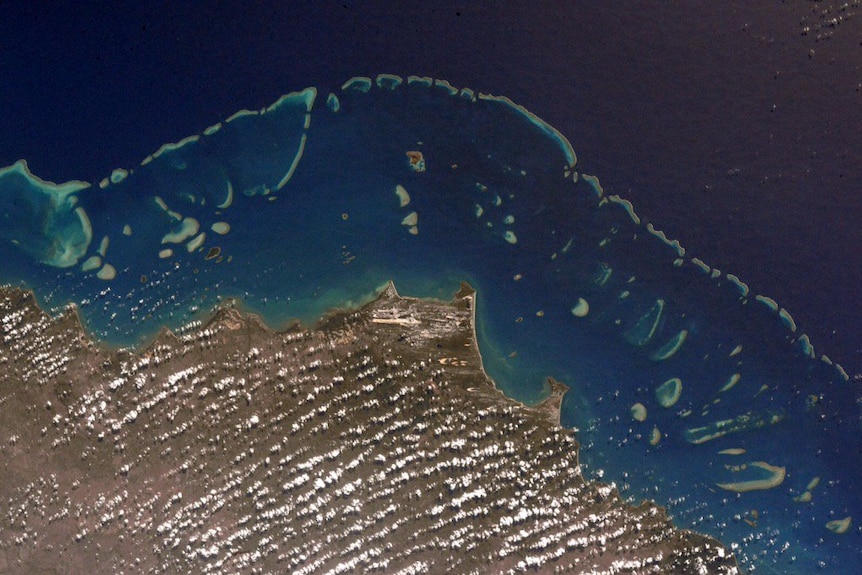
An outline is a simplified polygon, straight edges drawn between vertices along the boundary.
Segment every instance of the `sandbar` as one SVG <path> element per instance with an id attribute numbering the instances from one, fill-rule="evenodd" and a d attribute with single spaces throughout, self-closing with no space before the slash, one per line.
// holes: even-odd
<path id="1" fill-rule="evenodd" d="M 376 83 L 378 88 L 382 89 L 393 90 L 399 86 L 404 82 L 400 76 L 389 74 L 379 74 L 376 78 Z"/>
<path id="2" fill-rule="evenodd" d="M 671 378 L 659 386 L 655 391 L 655 393 L 657 400 L 662 407 L 669 408 L 676 404 L 681 395 L 682 389 L 682 383 L 680 378 Z"/>
<path id="3" fill-rule="evenodd" d="M 167 143 L 161 146 L 152 156 L 155 159 L 168 152 L 172 152 L 178 150 L 187 145 L 195 142 L 199 140 L 200 136 L 196 135 L 191 135 L 175 143 Z M 231 118 L 241 115 L 246 111 L 235 113 Z"/>
<path id="4" fill-rule="evenodd" d="M 737 384 L 740 379 L 741 375 L 740 373 L 734 373 L 729 377 L 727 381 L 719 390 L 719 392 L 725 392 L 731 389 Z"/>
<path id="5" fill-rule="evenodd" d="M 780 318 L 785 325 L 793 332 L 797 332 L 797 326 L 794 319 L 786 309 L 782 308 L 778 312 Z"/>
<path id="6" fill-rule="evenodd" d="M 507 97 L 503 96 L 497 96 L 483 93 L 479 93 L 478 99 L 502 104 L 521 116 L 540 130 L 548 137 L 557 143 L 567 162 L 569 169 L 573 169 L 577 163 L 577 158 L 574 149 L 568 139 L 560 132 L 555 128 L 522 106 L 515 103 Z"/>
<path id="7" fill-rule="evenodd" d="M 106 263 L 96 274 L 99 279 L 106 280 L 113 280 L 116 276 L 116 269 L 110 264 Z"/>
<path id="8" fill-rule="evenodd" d="M 213 135 L 221 129 L 222 125 L 221 123 L 217 123 L 205 129 L 203 132 L 204 135 L 209 136 Z"/>
<path id="9" fill-rule="evenodd" d="M 590 309 L 589 304 L 584 298 L 578 298 L 578 302 L 571 309 L 571 313 L 576 317 L 586 317 L 588 314 Z"/>
<path id="10" fill-rule="evenodd" d="M 205 233 L 201 233 L 187 243 L 187 249 L 189 253 L 193 252 L 202 246 L 205 240 L 206 235 Z"/>
<path id="11" fill-rule="evenodd" d="M 843 534 L 849 531 L 852 522 L 852 518 L 849 516 L 843 519 L 839 520 L 835 520 L 829 521 L 826 525 L 827 529 L 837 534 Z"/>
<path id="12" fill-rule="evenodd" d="M 341 90 L 345 91 L 349 90 L 367 93 L 370 89 L 372 85 L 372 80 L 367 77 L 353 77 L 348 80 L 341 86 Z"/>
<path id="13" fill-rule="evenodd" d="M 252 111 L 252 110 L 243 109 L 233 114 L 225 120 L 225 123 L 230 123 L 238 119 L 249 116 L 255 116 L 260 114 L 260 112 L 256 110 Z"/>
<path id="14" fill-rule="evenodd" d="M 110 180 L 112 184 L 117 184 L 123 181 L 129 174 L 129 170 L 118 168 L 113 170 L 110 176 Z"/>
<path id="15" fill-rule="evenodd" d="M 786 468 L 772 465 L 761 461 L 756 461 L 749 464 L 751 467 L 755 467 L 761 469 L 769 474 L 767 478 L 728 483 L 716 483 L 718 487 L 725 490 L 741 493 L 760 490 L 766 490 L 776 487 L 781 484 L 784 480 L 786 472 Z"/>
<path id="16" fill-rule="evenodd" d="M 262 110 L 262 113 L 267 113 L 275 111 L 283 106 L 298 103 L 304 105 L 306 112 L 311 112 L 317 96 L 317 88 L 310 87 L 297 92 L 290 92 L 279 97 L 273 104 Z"/>
<path id="17" fill-rule="evenodd" d="M 647 231 L 652 235 L 657 238 L 669 247 L 671 247 L 677 254 L 679 258 L 684 258 L 686 251 L 681 245 L 678 240 L 670 240 L 664 232 L 655 228 L 652 223 L 647 223 Z"/>
<path id="18" fill-rule="evenodd" d="M 433 78 L 429 77 L 422 77 L 410 75 L 407 80 L 408 85 L 412 85 L 416 84 L 423 87 L 431 87 L 433 83 Z"/>
<path id="19" fill-rule="evenodd" d="M 85 272 L 94 270 L 102 266 L 102 260 L 100 256 L 95 255 L 85 260 L 80 269 Z"/>
<path id="20" fill-rule="evenodd" d="M 174 229 L 163 236 L 161 243 L 174 243 L 179 244 L 198 233 L 200 227 L 199 223 L 195 218 L 187 217 L 177 226 Z"/>
<path id="21" fill-rule="evenodd" d="M 627 213 L 632 221 L 636 225 L 640 225 L 641 221 L 640 217 L 635 213 L 633 204 L 628 200 L 624 199 L 617 195 L 612 195 L 607 197 L 611 202 L 616 204 L 623 208 Z"/>
<path id="22" fill-rule="evenodd" d="M 756 295 L 755 300 L 762 304 L 772 311 L 777 312 L 779 308 L 778 303 L 772 298 L 767 296 L 761 295 Z"/>
<path id="23" fill-rule="evenodd" d="M 707 264 L 700 259 L 696 257 L 691 259 L 692 264 L 698 267 L 703 273 L 708 274 L 711 269 Z"/>
<path id="24" fill-rule="evenodd" d="M 231 206 L 233 202 L 234 194 L 232 183 L 229 181 L 227 181 L 227 191 L 225 200 L 222 203 L 217 205 L 217 208 L 221 209 L 225 209 Z"/>
<path id="25" fill-rule="evenodd" d="M 454 87 L 446 80 L 436 79 L 434 83 L 435 87 L 439 88 L 451 96 L 454 96 L 458 94 L 458 89 Z"/>
<path id="26" fill-rule="evenodd" d="M 792 499 L 796 502 L 805 503 L 812 501 L 813 497 L 811 491 L 806 491 Z"/>
<path id="27" fill-rule="evenodd" d="M 292 177 L 303 155 L 305 146 L 307 139 L 307 135 L 303 133 L 300 139 L 298 149 L 287 172 L 277 185 L 276 189 L 279 190 L 283 188 Z"/>
<path id="28" fill-rule="evenodd" d="M 741 281 L 736 275 L 732 274 L 726 274 L 727 279 L 736 287 L 742 297 L 747 297 L 750 291 L 748 285 Z"/>
<path id="29" fill-rule="evenodd" d="M 640 348 L 650 342 L 657 329 L 664 309 L 665 303 L 664 299 L 658 299 L 650 310 L 637 321 L 634 326 L 625 332 L 624 336 L 629 343 Z"/>
<path id="30" fill-rule="evenodd" d="M 680 348 L 687 338 L 688 330 L 683 329 L 651 356 L 651 359 L 655 361 L 663 361 L 673 356 Z"/>
<path id="31" fill-rule="evenodd" d="M 399 183 L 396 187 L 395 192 L 399 199 L 399 207 L 405 207 L 410 203 L 411 199 L 409 194 L 405 188 Z"/>
<path id="32" fill-rule="evenodd" d="M 731 418 L 717 421 L 705 426 L 684 430 L 684 436 L 687 442 L 694 444 L 701 444 L 722 437 L 731 433 L 758 429 L 781 422 L 785 416 L 784 412 L 767 411 L 762 413 L 747 413 Z"/>

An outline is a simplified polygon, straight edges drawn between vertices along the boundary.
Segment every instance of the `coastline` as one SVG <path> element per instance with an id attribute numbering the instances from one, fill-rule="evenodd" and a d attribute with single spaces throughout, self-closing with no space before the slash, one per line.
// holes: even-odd
<path id="1" fill-rule="evenodd" d="M 66 352 L 92 363 L 93 368 L 79 369 L 72 358 L 64 364 L 71 378 L 66 395 L 56 395 L 55 386 L 25 385 L 25 393 L 34 394 L 30 401 L 50 406 L 39 417 L 22 425 L 15 448 L 52 441 L 53 448 L 38 449 L 39 461 L 20 455 L 14 458 L 18 471 L 9 477 L 28 477 L 27 468 L 34 464 L 33 472 L 52 468 L 51 459 L 63 453 L 64 445 L 78 446 L 94 453 L 60 474 L 60 482 L 69 472 L 87 480 L 88 487 L 70 496 L 91 498 L 97 493 L 110 494 L 125 489 L 153 473 L 159 487 L 158 501 L 166 500 L 180 488 L 188 499 L 195 493 L 196 472 L 176 470 L 173 458 L 144 463 L 152 458 L 135 446 L 139 435 L 155 434 L 164 415 L 178 412 L 184 422 L 176 430 L 198 425 L 198 437 L 205 438 L 233 420 L 242 428 L 232 433 L 246 445 L 245 434 L 258 434 L 271 427 L 277 437 L 280 428 L 318 414 L 307 440 L 297 444 L 302 450 L 314 445 L 331 449 L 328 427 L 342 427 L 342 437 L 350 437 L 357 419 L 367 419 L 372 434 L 375 420 L 397 422 L 392 414 L 412 415 L 419 430 L 431 420 L 446 427 L 451 418 L 461 422 L 439 436 L 406 430 L 394 432 L 380 445 L 396 444 L 415 435 L 420 441 L 400 456 L 418 448 L 436 453 L 443 447 L 455 457 L 445 467 L 448 471 L 432 482 L 463 473 L 453 462 L 460 460 L 463 442 L 475 444 L 474 453 L 489 453 L 477 461 L 492 475 L 481 483 L 483 492 L 509 498 L 510 482 L 523 482 L 523 489 L 539 489 L 549 499 L 537 507 L 560 501 L 572 516 L 564 525 L 579 525 L 577 518 L 589 513 L 607 514 L 608 528 L 616 524 L 625 535 L 617 542 L 623 547 L 635 545 L 647 557 L 665 557 L 658 562 L 677 561 L 680 567 L 704 552 L 725 573 L 739 572 L 728 551 L 715 540 L 692 531 L 675 529 L 663 508 L 646 501 L 634 506 L 622 499 L 614 486 L 583 480 L 578 462 L 578 445 L 572 433 L 559 426 L 559 403 L 565 386 L 551 380 L 552 395 L 535 407 L 507 398 L 482 369 L 475 331 L 475 291 L 465 283 L 449 302 L 400 297 L 391 281 L 374 300 L 357 309 L 330 313 L 312 330 L 299 326 L 283 332 L 274 332 L 257 315 L 245 314 L 233 306 L 221 306 L 205 324 L 178 335 L 165 329 L 144 351 L 110 350 L 86 338 L 75 313 L 51 318 L 36 306 L 32 294 L 9 288 L 0 289 L 4 306 L 4 333 L 14 341 L 10 349 L 29 359 L 28 346 L 39 343 L 66 349 L 61 337 L 78 337 L 79 344 Z M 354 390 L 380 399 L 353 406 L 353 417 L 322 416 L 332 408 L 312 402 L 304 416 L 293 411 L 305 401 L 284 403 L 277 398 L 290 390 L 293 397 L 327 397 L 343 386 L 342 394 Z M 213 429 L 193 423 L 210 410 L 193 409 L 195 404 L 220 392 L 218 378 L 197 383 L 203 372 L 200 366 L 212 361 L 216 372 L 246 374 L 235 400 L 221 394 L 222 399 L 209 405 L 214 409 Z M 465 507 L 480 510 L 486 497 L 458 488 L 444 498 L 455 497 L 440 513 L 451 514 L 452 528 L 459 523 L 457 512 Z M 5 318 L 19 316 L 9 314 L 9 299 L 26 303 L 26 317 L 42 327 L 40 334 L 18 333 Z M 101 395 L 110 400 L 92 430 L 74 413 Z M 110 541 L 116 532 L 101 526 L 94 516 L 92 526 L 75 536 L 85 542 Z M 105 458 L 83 438 L 103 432 L 107 446 L 125 444 L 124 453 Z M 40 435 L 36 428 L 66 406 L 69 423 L 58 429 L 48 423 L 48 435 Z M 606 545 L 603 538 L 583 538 L 584 548 L 572 547 L 573 556 L 586 558 L 578 553 Z M 157 442 L 191 441 L 191 434 L 181 430 L 174 438 L 173 431 Z M 513 466 L 513 475 L 499 475 L 487 466 L 494 459 L 496 465 Z M 416 508 L 416 520 L 423 526 L 428 520 L 426 503 Z M 5 403 L 7 425 L 15 425 L 14 404 Z M 292 463 L 286 463 L 281 472 L 298 479 L 302 477 Z M 339 375 L 328 381 L 324 376 L 333 369 L 355 380 L 352 384 Z M 89 556 L 93 549 L 86 544 L 73 554 L 78 557 Z M 39 528 L 50 535 L 60 528 L 61 522 Z M 271 405 L 275 412 L 261 414 L 254 405 Z M 46 378 L 54 374 L 54 360 L 45 362 Z M 15 367 L 21 360 L 4 356 L 3 363 Z M 530 463 L 520 463 L 522 454 L 536 453 Z M 664 533 L 657 544 L 651 543 L 648 534 Z M 373 462 L 368 468 L 369 478 L 380 469 Z M 154 510 L 150 530 L 159 526 L 154 517 L 162 515 Z M 500 448 L 506 450 L 502 460 L 492 457 Z M 548 525 L 536 533 L 553 533 Z M 499 436 L 486 430 L 497 425 Z M 297 356 L 293 363 L 287 361 L 287 353 Z M 514 471 L 524 464 L 532 471 Z M 416 469 L 416 479 L 423 477 L 420 467 Z M 506 517 L 505 506 L 495 512 Z M 238 421 L 230 415 L 240 409 Z M 320 469 L 318 478 L 326 477 L 326 471 Z M 418 483 L 437 477 L 433 473 Z M 89 461 L 101 462 L 94 469 Z M 557 561 L 549 555 L 542 561 Z M 273 464 L 264 462 L 263 470 Z M 549 449 L 547 456 L 537 456 Z M 253 394 L 263 394 L 259 400 Z"/>

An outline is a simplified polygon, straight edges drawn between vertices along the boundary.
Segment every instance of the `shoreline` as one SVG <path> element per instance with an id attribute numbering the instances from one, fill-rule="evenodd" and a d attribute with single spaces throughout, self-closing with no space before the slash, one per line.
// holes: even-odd
<path id="1" fill-rule="evenodd" d="M 378 291 L 373 300 L 355 308 L 333 310 L 320 319 L 312 329 L 297 322 L 285 330 L 274 331 L 258 314 L 244 312 L 234 301 L 222 302 L 205 323 L 191 326 L 179 333 L 163 328 L 147 346 L 134 350 L 126 348 L 111 349 L 102 342 L 93 341 L 83 329 L 76 306 L 67 306 L 61 314 L 52 315 L 41 309 L 32 291 L 0 285 L 0 296 L 16 296 L 33 301 L 39 313 L 49 316 L 49 323 L 62 323 L 70 329 L 76 327 L 83 338 L 83 346 L 102 356 L 144 357 L 165 355 L 165 348 L 179 348 L 184 343 L 197 341 L 205 334 L 218 331 L 225 326 L 236 333 L 261 331 L 266 342 L 312 333 L 358 318 L 369 316 L 367 320 L 378 334 L 390 331 L 404 332 L 405 327 L 415 332 L 416 326 L 406 320 L 407 316 L 375 322 L 373 311 L 383 305 L 388 303 L 410 309 L 432 305 L 451 309 L 466 308 L 469 312 L 469 348 L 461 351 L 472 357 L 477 365 L 462 364 L 472 373 L 480 374 L 485 386 L 467 388 L 468 393 L 483 389 L 481 394 L 469 393 L 460 400 L 481 400 L 482 396 L 494 398 L 494 403 L 501 406 L 515 405 L 515 411 L 524 410 L 542 418 L 554 429 L 571 434 L 575 470 L 582 479 L 603 494 L 601 498 L 616 502 L 632 514 L 646 505 L 654 506 L 666 516 L 669 524 L 674 525 L 665 508 L 652 500 L 644 500 L 637 504 L 628 501 L 622 497 L 614 484 L 606 484 L 599 481 L 587 481 L 581 474 L 579 459 L 580 446 L 573 430 L 564 428 L 560 425 L 560 406 L 563 396 L 568 389 L 566 385 L 549 377 L 550 394 L 537 405 L 529 405 L 508 397 L 485 371 L 478 343 L 476 329 L 476 290 L 466 282 L 462 282 L 459 289 L 448 302 L 438 300 L 400 296 L 393 282 L 389 281 L 383 289 Z M 680 532 L 713 541 L 711 536 L 692 530 L 673 527 Z M 441 369 L 455 369 L 440 361 Z M 433 384 L 436 393 L 447 393 Z M 462 365 L 459 361 L 451 365 Z"/>

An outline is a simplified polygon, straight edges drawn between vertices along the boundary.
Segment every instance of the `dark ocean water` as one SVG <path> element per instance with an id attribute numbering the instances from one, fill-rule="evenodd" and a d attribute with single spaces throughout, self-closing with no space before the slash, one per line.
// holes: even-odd
<path id="1" fill-rule="evenodd" d="M 20 249 L 8 251 L 3 280 L 22 282 L 51 303 L 79 302 L 89 331 L 110 344 L 135 345 L 150 339 L 162 325 L 176 328 L 205 315 L 224 297 L 238 298 L 276 327 L 296 318 L 312 321 L 333 307 L 358 303 L 391 278 L 409 295 L 444 296 L 454 293 L 460 280 L 472 281 L 479 293 L 479 342 L 489 374 L 508 395 L 530 402 L 543 398 L 546 377 L 553 376 L 572 386 L 561 415 L 564 423 L 581 429 L 583 463 L 591 470 L 621 484 L 631 498 L 650 497 L 671 505 L 680 522 L 737 543 L 743 560 L 813 569 L 817 561 L 846 566 L 858 552 L 853 533 L 829 546 L 820 543 L 833 521 L 855 516 L 862 505 L 852 485 L 861 472 L 858 401 L 842 368 L 818 354 L 787 312 L 743 282 L 686 255 L 685 249 L 643 220 L 624 199 L 604 193 L 598 180 L 579 172 L 571 144 L 548 124 L 507 100 L 419 77 L 354 78 L 329 94 L 311 88 L 285 96 L 264 110 L 239 113 L 196 136 L 163 147 L 130 170 L 118 169 L 92 189 L 71 183 L 58 189 L 33 177 L 22 164 L 0 176 L 6 214 L 21 223 L 2 232 Z"/>
<path id="2" fill-rule="evenodd" d="M 589 471 L 619 484 L 631 498 L 649 497 L 667 505 L 680 523 L 735 543 L 745 563 L 762 571 L 810 573 L 822 563 L 830 572 L 856 572 L 860 563 L 859 499 L 852 486 L 861 477 L 857 373 L 859 268 L 851 262 L 861 241 L 851 224 L 859 190 L 850 81 L 826 83 L 832 76 L 853 77 L 836 50 L 831 64 L 805 69 L 843 39 L 818 44 L 813 58 L 784 7 L 772 14 L 702 13 L 682 24 L 641 5 L 641 12 L 561 14 L 517 8 L 496 14 L 456 7 L 417 8 L 409 21 L 352 6 L 297 4 L 241 15 L 226 9 L 216 15 L 165 7 L 120 15 L 108 11 L 15 15 L 32 26 L 8 31 L 0 53 L 12 79 L 2 96 L 2 166 L 25 156 L 36 175 L 64 183 L 74 177 L 95 183 L 53 221 L 47 239 L 72 238 L 85 209 L 93 229 L 92 242 L 75 267 L 59 268 L 36 263 L 57 257 L 58 246 L 44 239 L 43 205 L 15 179 L 4 179 L 4 212 L 17 224 L 4 229 L 2 281 L 23 281 L 51 305 L 79 302 L 89 328 L 102 339 L 123 344 L 206 314 L 221 297 L 238 297 L 277 325 L 296 317 L 313 320 L 328 309 L 362 300 L 389 278 L 404 294 L 449 297 L 462 279 L 479 289 L 480 342 L 487 370 L 508 394 L 526 401 L 538 399 L 552 374 L 570 386 L 563 421 L 581 429 L 582 459 Z M 341 82 L 361 71 L 420 71 L 505 94 L 556 126 L 572 143 L 581 161 L 575 169 L 599 176 L 606 193 L 571 171 L 566 140 L 527 114 L 500 102 L 418 83 L 393 89 L 341 90 Z M 245 107 L 263 109 L 286 90 L 318 86 L 306 128 L 309 92 L 263 115 L 246 115 L 141 167 L 140 160 L 169 141 L 200 132 Z M 777 488 L 738 493 L 715 484 L 763 479 L 770 467 L 785 469 Z M 682 381 L 680 401 L 666 409 L 659 404 L 655 389 L 673 377 Z M 200 228 L 177 244 L 161 243 L 186 217 Z M 649 232 L 647 221 L 681 241 L 684 255 Z M 699 444 L 717 421 L 740 430 Z M 771 296 L 793 313 L 782 320 L 757 294 Z M 640 224 L 608 196 L 618 194 L 633 201 Z M 854 518 L 848 533 L 834 534 L 825 525 L 835 519 Z M 102 189 L 97 183 L 118 167 L 135 170 Z M 424 153 L 427 171 L 412 170 L 406 151 Z M 634 421 L 630 408 L 638 402 L 647 409 L 645 422 Z M 113 281 L 95 277 L 102 264 L 113 265 Z M 586 317 L 574 316 L 579 297 L 590 303 Z M 849 369 L 845 375 L 821 359 L 824 353 Z M 100 265 L 85 273 L 80 262 L 98 255 Z M 403 208 L 395 191 L 400 183 L 411 197 Z M 401 222 L 417 212 L 417 235 Z M 808 332 L 814 345 L 813 359 L 800 336 Z M 224 236 L 211 228 L 222 221 L 231 225 Z M 326 104 L 331 91 L 339 100 L 338 112 Z M 821 105 L 825 83 L 832 113 Z M 725 448 L 746 449 L 742 455 L 719 454 Z M 105 254 L 97 254 L 102 237 L 110 237 Z M 279 188 L 302 148 L 295 171 Z M 726 275 L 737 273 L 750 293 Z M 794 502 L 810 488 L 811 502 Z M 199 249 L 187 243 L 203 232 Z M 701 256 L 708 273 L 691 261 Z"/>

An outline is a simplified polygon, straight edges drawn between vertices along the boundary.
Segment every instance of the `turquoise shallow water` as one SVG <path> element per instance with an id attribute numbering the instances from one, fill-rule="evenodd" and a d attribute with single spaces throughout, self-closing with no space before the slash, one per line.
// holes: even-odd
<path id="1" fill-rule="evenodd" d="M 745 565 L 767 572 L 857 572 L 860 563 L 862 502 L 853 484 L 862 474 L 859 404 L 843 371 L 810 344 L 789 313 L 724 270 L 714 270 L 638 217 L 631 204 L 603 192 L 597 179 L 580 173 L 569 141 L 534 115 L 505 99 L 454 88 L 431 79 L 384 77 L 352 80 L 332 93 L 310 89 L 285 96 L 266 110 L 240 113 L 91 186 L 75 182 L 59 187 L 37 180 L 20 162 L 0 174 L 0 211 L 10 223 L 0 233 L 9 254 L 0 267 L 0 280 L 26 284 L 49 306 L 77 302 L 89 329 L 100 339 L 123 346 L 143 343 L 163 325 L 175 327 L 206 316 L 221 298 L 236 297 L 278 327 L 296 318 L 312 321 L 333 307 L 357 304 L 391 278 L 403 294 L 448 298 L 465 279 L 479 291 L 478 335 L 487 371 L 507 394 L 529 403 L 543 398 L 547 376 L 557 377 L 572 388 L 564 400 L 563 423 L 580 429 L 582 461 L 590 474 L 616 483 L 632 500 L 649 497 L 669 506 L 677 521 L 733 543 Z M 655 391 L 675 377 L 680 381 L 679 395 Z"/>

